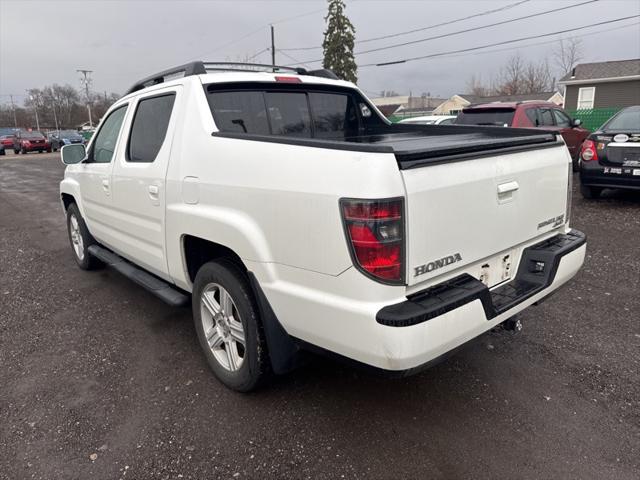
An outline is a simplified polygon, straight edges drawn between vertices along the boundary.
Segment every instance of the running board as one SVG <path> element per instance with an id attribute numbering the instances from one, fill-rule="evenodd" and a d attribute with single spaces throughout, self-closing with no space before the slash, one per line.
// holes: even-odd
<path id="1" fill-rule="evenodd" d="M 176 307 L 186 306 L 189 302 L 189 297 L 166 282 L 139 268 L 118 255 L 103 247 L 94 244 L 88 247 L 89 253 L 159 298 L 171 306 Z"/>

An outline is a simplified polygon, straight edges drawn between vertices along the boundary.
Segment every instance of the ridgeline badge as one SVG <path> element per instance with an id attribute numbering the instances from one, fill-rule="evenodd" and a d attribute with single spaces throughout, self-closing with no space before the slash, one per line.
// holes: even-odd
<path id="1" fill-rule="evenodd" d="M 458 262 L 462 260 L 460 253 L 456 253 L 417 267 L 414 267 L 414 277 L 415 277 L 431 272 L 435 270 L 452 264 Z"/>

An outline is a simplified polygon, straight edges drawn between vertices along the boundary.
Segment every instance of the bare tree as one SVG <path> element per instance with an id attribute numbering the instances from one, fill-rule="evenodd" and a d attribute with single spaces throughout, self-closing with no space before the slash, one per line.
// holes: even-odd
<path id="1" fill-rule="evenodd" d="M 521 79 L 520 92 L 524 94 L 544 92 L 552 90 L 555 82 L 550 72 L 548 61 L 545 59 L 538 63 L 529 62 L 524 69 L 524 74 Z"/>
<path id="2" fill-rule="evenodd" d="M 514 95 L 523 93 L 522 81 L 525 73 L 525 64 L 522 58 L 519 54 L 515 54 L 508 59 L 505 65 L 501 70 L 499 78 L 498 94 L 505 95 Z"/>
<path id="3" fill-rule="evenodd" d="M 476 76 L 474 73 L 467 82 L 466 85 L 467 89 L 467 93 L 474 95 L 483 97 L 488 96 L 492 93 L 491 88 L 485 85 L 482 81 L 481 76 Z"/>
<path id="4" fill-rule="evenodd" d="M 571 38 L 567 39 L 560 39 L 559 42 L 553 52 L 553 56 L 554 62 L 560 71 L 560 76 L 563 76 L 570 72 L 577 63 L 584 58 L 583 55 L 583 44 L 581 39 L 577 38 Z"/>

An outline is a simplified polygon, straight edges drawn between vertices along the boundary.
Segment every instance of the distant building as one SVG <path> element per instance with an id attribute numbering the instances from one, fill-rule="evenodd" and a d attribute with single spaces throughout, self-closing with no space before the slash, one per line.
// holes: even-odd
<path id="1" fill-rule="evenodd" d="M 634 105 L 640 105 L 640 59 L 578 64 L 558 82 L 565 87 L 565 107 L 569 110 L 576 110 L 610 108 L 621 108 Z"/>
<path id="2" fill-rule="evenodd" d="M 481 96 L 469 94 L 457 94 L 444 101 L 433 110 L 433 115 L 455 115 L 461 111 L 464 107 L 474 104 L 500 102 L 544 101 L 552 102 L 558 105 L 563 105 L 563 97 L 559 92 L 553 91 L 551 92 L 544 92 L 533 94 L 510 95 Z"/>
<path id="3" fill-rule="evenodd" d="M 398 96 L 373 98 L 372 101 L 384 115 L 388 117 L 392 115 L 404 116 L 428 115 L 446 99 L 433 97 L 426 95 L 417 97 L 415 96 Z"/>

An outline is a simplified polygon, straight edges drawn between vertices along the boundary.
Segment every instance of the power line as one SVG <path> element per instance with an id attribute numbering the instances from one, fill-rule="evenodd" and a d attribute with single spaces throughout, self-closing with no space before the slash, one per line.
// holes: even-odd
<path id="1" fill-rule="evenodd" d="M 440 55 L 438 58 L 453 58 L 474 55 L 488 54 L 519 49 L 556 43 L 560 39 L 555 39 L 546 41 L 498 49 L 469 53 Z M 579 38 L 612 31 L 609 29 L 602 29 L 595 31 L 579 35 L 575 35 L 565 38 Z M 640 22 L 635 22 L 631 24 L 622 26 L 617 28 L 616 31 L 631 27 L 640 26 Z M 371 66 L 371 64 L 362 66 Z"/>
<path id="2" fill-rule="evenodd" d="M 553 13 L 600 1 L 601 0 L 587 0 L 587 1 L 572 5 L 549 10 L 511 19 L 456 31 L 425 38 L 376 48 L 357 52 L 355 52 L 355 55 L 359 55 L 371 53 L 400 47 L 448 37 L 461 34 L 502 25 Z M 306 63 L 317 63 L 322 61 L 324 59 L 319 59 L 315 60 L 307 60 Z"/>
<path id="3" fill-rule="evenodd" d="M 293 57 L 289 54 L 283 51 L 281 49 L 276 50 L 281 54 L 294 61 L 295 62 L 299 62 L 297 63 L 308 67 L 308 65 L 299 61 L 299 60 Z"/>
<path id="4" fill-rule="evenodd" d="M 443 56 L 451 54 L 473 51 L 491 47 L 514 43 L 527 40 L 546 37 L 579 30 L 586 28 L 619 22 L 633 18 L 638 18 L 640 15 L 633 15 L 631 16 L 623 17 L 606 21 L 599 22 L 578 27 L 542 34 L 518 38 L 470 48 L 441 52 L 433 54 L 407 58 L 405 59 L 360 65 L 359 68 L 377 66 L 384 66 L 405 63 L 412 61 Z"/>
<path id="5" fill-rule="evenodd" d="M 470 19 L 491 14 L 496 13 L 510 9 L 522 4 L 529 2 L 531 0 L 520 0 L 520 1 L 495 9 L 484 11 L 479 13 L 432 25 L 411 30 L 360 40 L 356 40 L 354 44 L 366 43 L 383 39 L 393 38 L 439 27 L 448 25 Z M 296 48 L 278 49 L 281 51 L 285 50 L 288 51 L 304 51 L 321 49 L 323 46 L 315 46 L 311 47 L 300 47 Z"/>

